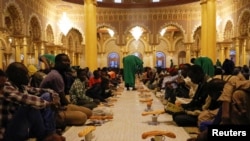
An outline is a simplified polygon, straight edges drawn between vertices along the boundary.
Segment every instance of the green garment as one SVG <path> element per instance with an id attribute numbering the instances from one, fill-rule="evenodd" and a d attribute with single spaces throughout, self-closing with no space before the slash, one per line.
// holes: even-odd
<path id="1" fill-rule="evenodd" d="M 130 87 L 134 87 L 135 85 L 135 74 L 139 71 L 143 69 L 143 61 L 141 59 L 134 55 L 129 55 L 123 58 L 124 75 L 124 79 L 125 83 L 126 84 Z"/>
<path id="2" fill-rule="evenodd" d="M 41 55 L 46 58 L 49 64 L 55 64 L 55 56 L 51 54 L 43 54 L 45 55 Z"/>
<path id="3" fill-rule="evenodd" d="M 201 66 L 205 74 L 206 74 L 211 77 L 215 76 L 214 75 L 214 70 L 215 72 L 214 67 L 212 60 L 210 58 L 206 57 L 198 57 L 200 58 L 196 58 L 194 64 L 197 65 Z"/>

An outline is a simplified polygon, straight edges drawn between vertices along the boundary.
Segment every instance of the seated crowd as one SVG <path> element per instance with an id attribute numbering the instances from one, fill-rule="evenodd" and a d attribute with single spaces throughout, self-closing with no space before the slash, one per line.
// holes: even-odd
<path id="1" fill-rule="evenodd" d="M 245 65 L 242 67 L 236 67 L 232 60 L 227 59 L 220 65 L 214 65 L 211 59 L 207 57 L 199 57 L 192 60 L 194 64 L 183 64 L 178 67 L 172 67 L 164 70 L 156 71 L 152 68 L 147 67 L 146 66 L 141 78 L 142 82 L 150 89 L 156 92 L 164 92 L 164 98 L 167 102 L 164 103 L 166 112 L 172 115 L 173 120 L 178 126 L 187 127 L 197 127 L 201 131 L 196 138 L 192 138 L 189 140 L 200 141 L 207 140 L 207 129 L 209 125 L 250 125 L 250 97 L 248 94 L 250 89 L 249 72 L 249 68 Z M 174 106 L 176 108 L 169 108 L 169 104 Z"/>
<path id="2" fill-rule="evenodd" d="M 74 126 L 84 125 L 88 119 L 93 115 L 92 110 L 102 103 L 106 103 L 108 98 L 114 96 L 118 84 L 122 82 L 122 69 L 117 69 L 105 67 L 96 69 L 92 73 L 88 67 L 84 68 L 70 66 L 70 58 L 65 54 L 59 54 L 54 57 L 54 61 L 46 62 L 45 55 L 42 60 L 47 66 L 46 71 L 38 70 L 33 66 L 26 66 L 18 62 L 14 62 L 9 65 L 5 71 L 0 70 L 1 114 L 0 140 L 9 141 L 15 141 L 26 140 L 29 138 L 35 138 L 39 141 L 62 141 L 66 139 L 60 133 L 68 126 L 76 125 Z M 236 67 L 233 61 L 227 59 L 220 65 L 214 65 L 210 58 L 203 57 L 192 59 L 192 64 L 187 63 L 177 66 L 173 65 L 167 69 L 145 67 L 143 72 L 138 75 L 141 81 L 147 87 L 156 93 L 158 92 L 163 93 L 163 97 L 166 101 L 165 106 L 166 113 L 171 114 L 173 119 L 177 126 L 194 126 L 200 128 L 200 134 L 191 140 L 206 140 L 206 133 L 208 125 L 231 124 L 235 125 L 246 124 L 250 124 L 249 89 L 249 68 L 246 66 L 240 67 Z M 168 109 L 168 104 L 171 104 L 183 110 L 175 111 Z M 184 103 L 181 99 L 189 101 Z"/>
<path id="3" fill-rule="evenodd" d="M 0 73 L 1 103 L 0 140 L 7 141 L 24 141 L 30 138 L 34 138 L 38 141 L 64 141 L 66 138 L 61 135 L 66 126 L 80 126 L 85 124 L 88 119 L 93 115 L 92 110 L 102 102 L 107 102 L 108 98 L 113 96 L 117 86 L 120 82 L 120 76 L 116 70 L 105 68 L 95 70 L 93 76 L 88 68 L 74 68 L 70 66 L 70 60 L 67 54 L 59 54 L 54 57 L 54 62 L 50 63 L 44 63 L 47 64 L 46 71 L 38 70 L 33 66 L 26 67 L 25 65 L 19 62 L 14 62 L 9 65 L 5 71 L 1 70 Z M 41 61 L 46 62 L 45 55 Z"/>

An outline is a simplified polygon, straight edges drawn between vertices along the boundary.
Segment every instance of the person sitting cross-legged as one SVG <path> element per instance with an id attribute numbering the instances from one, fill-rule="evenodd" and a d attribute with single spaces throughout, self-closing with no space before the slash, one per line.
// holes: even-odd
<path id="1" fill-rule="evenodd" d="M 94 99 L 86 95 L 86 89 L 87 91 L 86 84 L 86 71 L 83 69 L 78 69 L 77 72 L 77 77 L 73 83 L 69 91 L 70 97 L 71 104 L 72 103 L 78 105 L 80 105 L 88 108 L 91 109 L 95 108 L 101 102 L 97 99 Z"/>
<path id="2" fill-rule="evenodd" d="M 59 97 L 57 93 L 50 89 L 41 89 L 28 86 L 29 80 L 28 69 L 22 63 L 18 62 L 13 62 L 8 66 L 6 70 L 6 74 L 8 79 L 5 83 L 2 92 L 0 99 L 1 107 L 0 136 L 0 140 L 7 141 L 24 141 L 30 138 L 35 138 L 39 141 L 63 141 L 66 139 L 62 136 L 56 134 L 55 126 L 54 113 L 54 109 L 60 105 Z"/>
<path id="3" fill-rule="evenodd" d="M 65 89 L 65 85 L 68 83 L 67 80 L 67 74 L 65 74 L 69 71 L 70 67 L 70 59 L 68 55 L 63 53 L 61 54 L 56 55 L 55 60 L 55 65 L 47 75 L 42 81 L 40 85 L 40 88 L 49 88 L 55 91 L 59 94 L 60 100 L 61 105 L 60 108 L 56 114 L 56 125 L 58 129 L 60 129 L 64 130 L 66 126 L 78 125 L 83 125 L 92 114 L 92 110 L 86 107 L 70 103 L 70 102 L 66 97 Z"/>

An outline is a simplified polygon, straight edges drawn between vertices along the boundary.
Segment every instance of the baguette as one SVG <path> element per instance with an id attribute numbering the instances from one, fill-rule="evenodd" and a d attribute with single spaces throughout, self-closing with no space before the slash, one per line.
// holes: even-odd
<path id="1" fill-rule="evenodd" d="M 165 112 L 164 108 L 163 110 L 159 110 L 151 111 L 144 112 L 143 111 L 142 116 L 153 115 L 153 114 L 158 115 L 165 113 Z"/>
<path id="2" fill-rule="evenodd" d="M 81 137 L 85 136 L 96 129 L 96 127 L 94 126 L 87 126 L 87 127 L 83 129 L 83 130 L 78 133 L 78 136 Z"/>
<path id="3" fill-rule="evenodd" d="M 113 116 L 109 115 L 111 116 L 96 116 L 94 115 L 89 118 L 90 119 L 102 120 L 109 119 L 113 119 Z"/>
<path id="4" fill-rule="evenodd" d="M 176 138 L 176 136 L 173 132 L 165 131 L 156 130 L 152 131 L 144 132 L 142 135 L 142 139 L 145 139 L 151 136 L 157 136 L 162 135 L 172 138 Z"/>
<path id="5" fill-rule="evenodd" d="M 154 100 L 151 98 L 146 98 L 144 99 L 140 99 L 140 102 L 149 102 Z"/>

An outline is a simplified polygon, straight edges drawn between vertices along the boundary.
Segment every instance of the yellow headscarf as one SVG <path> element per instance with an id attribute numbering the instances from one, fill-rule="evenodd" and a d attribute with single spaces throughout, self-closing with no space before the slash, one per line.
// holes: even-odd
<path id="1" fill-rule="evenodd" d="M 33 65 L 30 65 L 27 67 L 29 76 L 31 76 L 36 72 L 39 70 Z"/>

